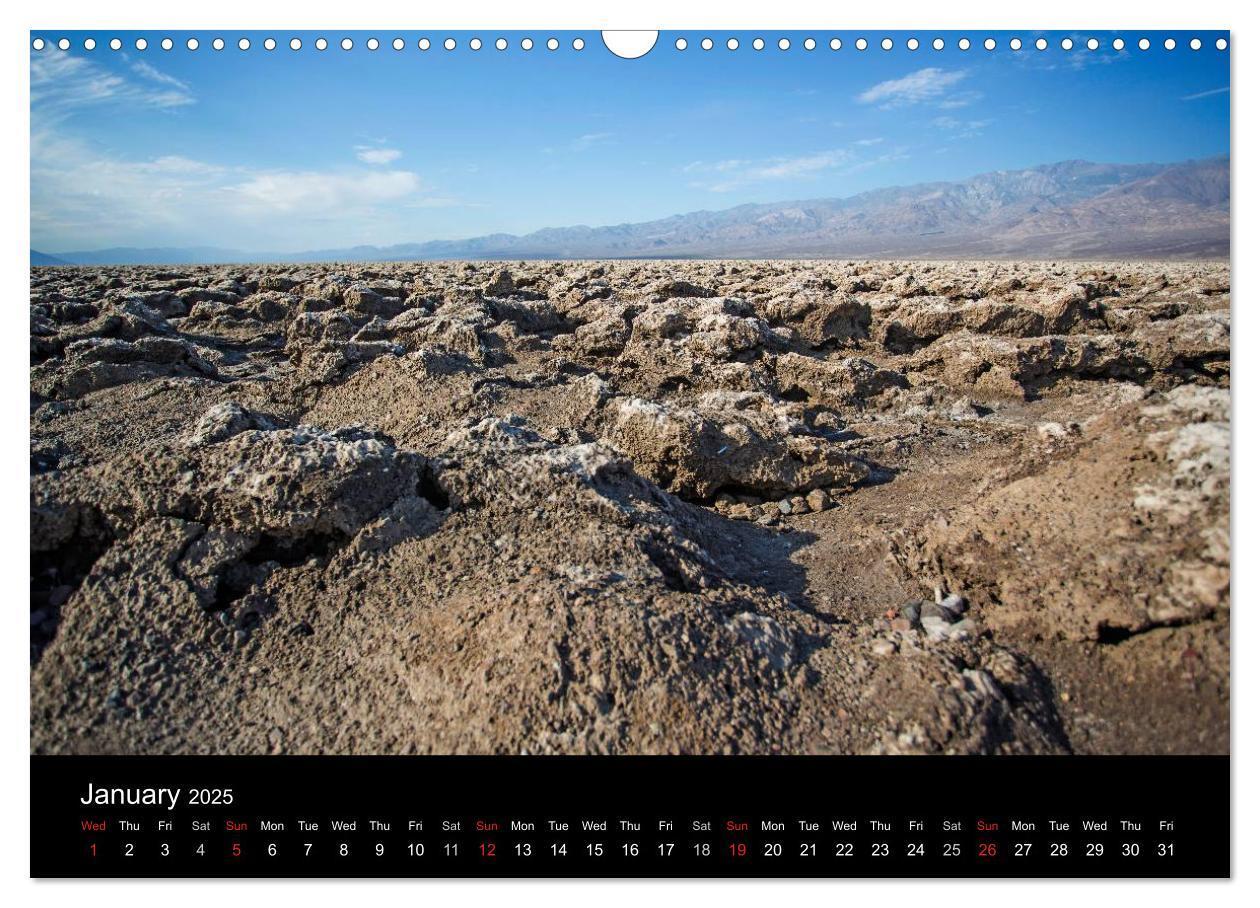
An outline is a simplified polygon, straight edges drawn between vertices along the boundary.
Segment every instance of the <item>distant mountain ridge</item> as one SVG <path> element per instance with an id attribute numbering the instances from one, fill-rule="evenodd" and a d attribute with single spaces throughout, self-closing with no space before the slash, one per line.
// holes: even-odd
<path id="1" fill-rule="evenodd" d="M 72 263 L 61 258 L 39 252 L 35 250 L 30 250 L 30 266 L 64 266 Z"/>
<path id="2" fill-rule="evenodd" d="M 124 248 L 56 254 L 48 264 L 187 264 L 229 262 L 386 261 L 422 259 L 775 258 L 1221 258 L 1229 257 L 1230 165 L 1228 156 L 1169 164 L 1104 164 L 1073 160 L 1020 170 L 994 171 L 963 180 L 878 189 L 847 197 L 742 205 L 720 211 L 698 211 L 646 222 L 594 227 L 548 228 L 524 235 L 494 234 L 470 239 L 318 250 L 294 254 L 262 254 L 210 247 L 143 249 Z"/>

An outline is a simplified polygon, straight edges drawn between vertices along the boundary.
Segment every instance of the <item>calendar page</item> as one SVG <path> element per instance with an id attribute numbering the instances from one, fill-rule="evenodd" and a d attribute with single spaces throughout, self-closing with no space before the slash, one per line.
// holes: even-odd
<path id="1" fill-rule="evenodd" d="M 32 877 L 1229 877 L 1230 871 L 1231 457 L 1231 33 L 1219 30 L 245 30 L 30 30 L 29 351 L 30 661 Z"/>

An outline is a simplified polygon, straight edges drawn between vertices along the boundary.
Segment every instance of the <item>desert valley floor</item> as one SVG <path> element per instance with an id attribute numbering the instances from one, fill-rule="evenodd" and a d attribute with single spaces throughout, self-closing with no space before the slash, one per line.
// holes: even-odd
<path id="1" fill-rule="evenodd" d="M 1230 291 L 1228 265 L 1206 263 L 619 262 L 38 268 L 31 271 L 31 750 L 41 753 L 1165 753 L 1229 752 Z"/>

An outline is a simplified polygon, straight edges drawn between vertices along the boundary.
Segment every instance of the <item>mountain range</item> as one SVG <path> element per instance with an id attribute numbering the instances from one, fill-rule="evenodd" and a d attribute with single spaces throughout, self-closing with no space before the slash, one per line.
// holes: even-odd
<path id="1" fill-rule="evenodd" d="M 182 264 L 243 262 L 384 261 L 439 259 L 768 258 L 818 258 L 1225 259 L 1230 253 L 1230 162 L 1227 156 L 1168 164 L 1112 164 L 1072 160 L 1020 170 L 994 171 L 963 180 L 878 189 L 847 197 L 743 205 L 718 211 L 698 211 L 646 222 L 597 227 L 580 226 L 543 229 L 526 235 L 494 234 L 474 238 L 277 254 L 208 247 L 136 249 L 128 247 L 47 255 L 31 250 L 31 264 Z"/>

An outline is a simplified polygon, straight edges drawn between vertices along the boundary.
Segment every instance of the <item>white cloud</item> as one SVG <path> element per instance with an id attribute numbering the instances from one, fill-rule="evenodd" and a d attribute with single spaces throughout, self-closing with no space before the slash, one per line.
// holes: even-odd
<path id="1" fill-rule="evenodd" d="M 124 161 L 94 153 L 81 141 L 63 138 L 47 129 L 31 133 L 31 220 L 32 242 L 37 246 L 46 236 L 84 245 L 115 245 L 114 239 L 127 235 L 178 233 L 181 225 L 199 216 L 199 211 L 189 210 L 190 202 L 199 209 L 223 178 L 223 168 L 175 156 L 163 156 L 141 161 Z"/>
<path id="2" fill-rule="evenodd" d="M 385 167 L 356 165 L 318 170 L 265 169 L 218 164 L 177 155 L 159 155 L 141 159 L 117 157 L 47 127 L 31 133 L 31 227 L 33 247 L 64 251 L 120 245 L 234 245 L 258 251 L 282 251 L 325 246 L 396 242 L 423 229 L 423 210 L 462 206 L 461 201 L 434 193 L 417 173 Z"/>
<path id="3" fill-rule="evenodd" d="M 714 192 L 728 192 L 751 184 L 780 181 L 804 180 L 855 163 L 856 157 L 850 149 L 835 149 L 794 156 L 782 156 L 756 161 L 732 159 L 711 162 L 695 161 L 682 168 L 684 173 L 712 175 L 712 180 L 693 183 L 694 187 Z"/>
<path id="4" fill-rule="evenodd" d="M 543 154 L 552 155 L 560 153 L 579 153 L 584 152 L 594 147 L 608 142 L 613 139 L 614 134 L 610 132 L 596 132 L 581 135 L 564 145 L 543 147 L 541 150 Z"/>
<path id="5" fill-rule="evenodd" d="M 144 61 L 136 61 L 130 65 L 132 70 L 143 77 L 157 83 L 174 87 L 183 92 L 191 92 L 188 84 L 161 71 Z"/>
<path id="6" fill-rule="evenodd" d="M 571 145 L 572 150 L 577 151 L 584 151 L 594 146 L 605 142 L 612 138 L 613 133 L 605 132 L 592 133 L 585 134 L 577 138 Z"/>
<path id="7" fill-rule="evenodd" d="M 34 56 L 31 63 L 31 110 L 49 120 L 62 118 L 78 108 L 107 104 L 164 109 L 176 108 L 194 103 L 195 99 L 186 85 L 145 64 L 133 64 L 133 70 L 142 76 L 143 81 L 136 81 L 94 62 L 62 52 Z M 136 68 L 143 65 L 149 72 Z"/>
<path id="8" fill-rule="evenodd" d="M 1192 101 L 1229 92 L 1231 87 L 1225 86 L 1184 96 L 1179 100 L 1186 101 Z"/>
<path id="9" fill-rule="evenodd" d="M 832 169 L 851 160 L 851 153 L 844 150 L 837 150 L 802 156 L 779 159 L 771 163 L 752 169 L 750 173 L 753 179 L 767 180 L 790 179 L 812 174 L 825 170 Z"/>
<path id="10" fill-rule="evenodd" d="M 885 108 L 899 107 L 938 100 L 953 86 L 964 78 L 966 74 L 963 70 L 946 70 L 936 67 L 926 67 L 898 79 L 888 80 L 877 84 L 858 95 L 857 100 L 864 104 L 878 103 Z"/>
<path id="11" fill-rule="evenodd" d="M 416 174 L 406 171 L 379 171 L 359 172 L 273 171 L 255 174 L 243 182 L 224 187 L 222 191 L 227 198 L 238 197 L 245 206 L 256 205 L 275 212 L 313 214 L 364 208 L 386 202 L 398 201 L 419 191 L 422 183 Z"/>
<path id="12" fill-rule="evenodd" d="M 843 175 L 852 174 L 881 164 L 906 159 L 905 147 L 897 147 L 872 157 L 867 149 L 872 149 L 885 141 L 881 136 L 852 140 L 847 147 L 796 155 L 786 155 L 753 161 L 745 159 L 729 159 L 713 161 L 696 160 L 680 168 L 683 173 L 710 176 L 709 180 L 697 180 L 690 183 L 691 187 L 714 192 L 725 193 L 753 184 L 772 182 L 807 181 L 826 175 Z"/>
<path id="13" fill-rule="evenodd" d="M 223 168 L 177 155 L 167 155 L 156 158 L 146 164 L 136 165 L 156 173 L 181 174 L 189 175 L 193 174 L 206 175 L 218 174 L 223 172 Z"/>
<path id="14" fill-rule="evenodd" d="M 684 173 L 699 172 L 728 172 L 749 166 L 751 162 L 740 159 L 728 159 L 714 162 L 709 162 L 698 160 L 685 165 L 682 169 Z"/>
<path id="15" fill-rule="evenodd" d="M 981 119 L 961 120 L 953 116 L 943 115 L 935 118 L 931 121 L 932 125 L 941 130 L 952 134 L 952 138 L 958 139 L 973 138 L 982 134 L 983 130 L 994 123 L 992 119 Z"/>
<path id="16" fill-rule="evenodd" d="M 397 149 L 366 146 L 355 146 L 356 157 L 362 162 L 375 165 L 383 165 L 391 163 L 402 156 L 402 151 Z"/>
<path id="17" fill-rule="evenodd" d="M 955 93 L 941 99 L 936 105 L 939 109 L 946 110 L 963 108 L 972 104 L 981 99 L 983 96 L 982 92 L 968 90 Z"/>

